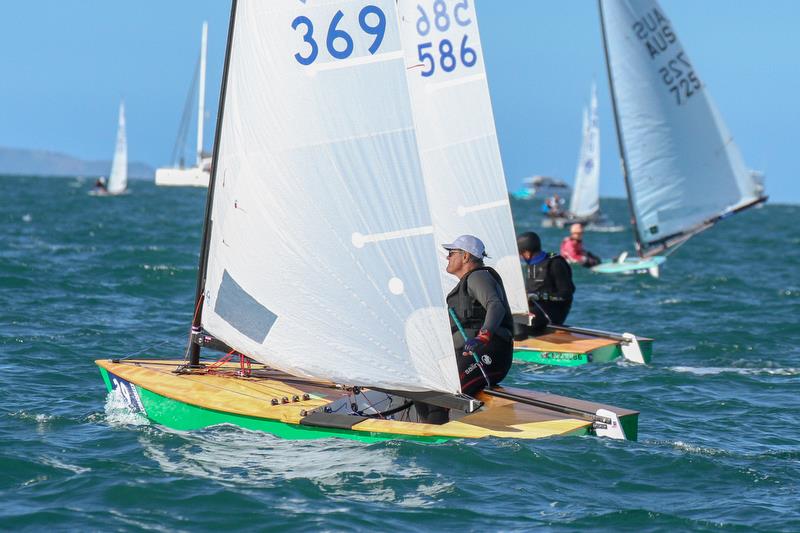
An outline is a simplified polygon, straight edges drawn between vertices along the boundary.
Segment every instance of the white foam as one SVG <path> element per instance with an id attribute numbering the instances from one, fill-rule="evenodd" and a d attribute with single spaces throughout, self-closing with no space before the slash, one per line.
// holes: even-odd
<path id="1" fill-rule="evenodd" d="M 699 367 L 677 366 L 675 367 L 668 367 L 668 369 L 677 372 L 694 374 L 695 375 L 716 375 L 726 373 L 733 373 L 741 375 L 761 375 L 794 376 L 800 375 L 800 368 L 749 368 L 727 367 Z"/>
<path id="2" fill-rule="evenodd" d="M 108 424 L 114 426 L 131 426 L 129 425 L 140 426 L 149 425 L 149 421 L 146 416 L 139 412 L 132 411 L 120 389 L 116 388 L 107 394 L 105 406 L 105 417 Z"/>
<path id="3" fill-rule="evenodd" d="M 82 474 L 91 471 L 91 468 L 83 467 L 69 464 L 61 462 L 51 457 L 41 457 L 39 460 L 44 464 L 60 469 L 70 471 L 76 474 Z"/>

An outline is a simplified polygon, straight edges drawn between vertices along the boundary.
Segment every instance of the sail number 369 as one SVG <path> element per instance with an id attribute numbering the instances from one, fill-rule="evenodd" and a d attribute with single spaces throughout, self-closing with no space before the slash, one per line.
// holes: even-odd
<path id="1" fill-rule="evenodd" d="M 473 67 L 477 62 L 477 52 L 467 44 L 468 36 L 464 34 L 459 47 L 458 56 L 452 41 L 446 38 L 440 39 L 435 49 L 432 41 L 418 43 L 418 58 L 426 68 L 420 72 L 423 77 L 431 77 L 435 72 L 438 65 L 445 72 L 452 72 L 457 66 L 459 62 L 466 67 Z M 420 3 L 416 6 L 419 14 L 416 24 L 417 33 L 422 37 L 428 36 L 434 28 L 440 32 L 447 32 L 453 24 L 457 26 L 466 27 L 472 23 L 472 19 L 468 17 L 469 0 L 462 0 L 455 4 L 451 15 L 448 11 L 445 0 L 434 0 L 431 13 L 427 12 Z M 438 51 L 438 62 L 433 52 Z"/>
<path id="2" fill-rule="evenodd" d="M 337 28 L 344 15 L 342 11 L 338 10 L 329 23 L 325 43 L 328 52 L 334 59 L 346 59 L 354 52 L 354 42 L 352 36 L 344 30 Z M 367 5 L 361 9 L 358 15 L 359 27 L 367 34 L 374 36 L 373 42 L 368 48 L 369 54 L 375 54 L 383 40 L 386 28 L 386 17 L 384 12 L 378 7 L 374 5 Z M 320 46 L 314 36 L 314 24 L 307 16 L 298 16 L 292 22 L 293 29 L 305 32 L 302 37 L 304 42 L 308 45 L 305 55 L 299 52 L 293 55 L 301 65 L 310 65 L 317 59 Z"/>

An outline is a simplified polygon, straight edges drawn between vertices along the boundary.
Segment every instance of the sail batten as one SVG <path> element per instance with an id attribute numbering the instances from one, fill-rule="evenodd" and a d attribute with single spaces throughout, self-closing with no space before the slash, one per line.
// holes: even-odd
<path id="1" fill-rule="evenodd" d="M 712 220 L 711 225 L 726 213 L 750 204 L 758 199 L 753 179 L 698 73 L 680 42 L 671 23 L 656 0 L 627 1 L 621 0 L 599 0 L 607 61 L 618 129 L 637 241 L 644 248 L 661 246 L 675 236 L 688 233 Z"/>
<path id="2" fill-rule="evenodd" d="M 293 375 L 398 390 L 456 392 L 460 389 L 440 272 L 436 241 L 422 171 L 394 0 L 316 2 L 237 0 L 233 24 L 216 158 L 201 326 L 212 335 L 244 354 Z M 342 33 L 326 42 L 326 27 Z"/>

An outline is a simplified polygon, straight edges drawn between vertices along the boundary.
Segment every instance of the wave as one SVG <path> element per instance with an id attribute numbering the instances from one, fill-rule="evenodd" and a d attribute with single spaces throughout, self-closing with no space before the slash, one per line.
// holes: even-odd
<path id="1" fill-rule="evenodd" d="M 715 375 L 727 373 L 732 373 L 742 375 L 765 375 L 788 376 L 796 376 L 800 375 L 800 368 L 749 368 L 727 367 L 700 367 L 675 366 L 665 368 L 674 372 L 684 373 L 688 373 L 696 375 Z"/>

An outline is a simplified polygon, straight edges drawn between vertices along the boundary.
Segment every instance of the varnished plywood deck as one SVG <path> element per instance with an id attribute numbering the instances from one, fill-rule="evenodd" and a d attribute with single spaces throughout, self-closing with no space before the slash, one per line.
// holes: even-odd
<path id="1" fill-rule="evenodd" d="M 514 341 L 514 350 L 530 350 L 544 352 L 567 352 L 572 353 L 585 354 L 604 347 L 616 345 L 618 341 L 570 332 L 560 331 L 554 331 L 536 337 L 532 337 L 522 341 Z"/>
<path id="2" fill-rule="evenodd" d="M 306 411 L 318 408 L 349 394 L 333 384 L 298 378 L 254 364 L 252 377 L 242 377 L 231 375 L 239 366 L 229 363 L 220 368 L 229 374 L 212 374 L 200 373 L 178 374 L 172 372 L 182 361 L 154 360 L 128 360 L 116 363 L 99 359 L 96 363 L 114 375 L 164 397 L 204 409 L 283 422 L 289 424 L 299 424 Z M 354 431 L 400 435 L 481 438 L 491 436 L 530 439 L 577 432 L 585 432 L 591 423 L 554 411 L 480 393 L 477 398 L 484 402 L 484 409 L 440 425 L 382 419 L 367 419 L 351 427 Z M 310 395 L 308 400 L 302 400 L 304 394 Z M 290 403 L 280 403 L 287 397 Z M 273 405 L 273 399 L 278 399 L 278 405 Z M 300 401 L 291 401 L 295 397 L 299 397 Z"/>

